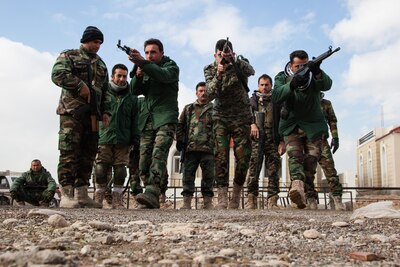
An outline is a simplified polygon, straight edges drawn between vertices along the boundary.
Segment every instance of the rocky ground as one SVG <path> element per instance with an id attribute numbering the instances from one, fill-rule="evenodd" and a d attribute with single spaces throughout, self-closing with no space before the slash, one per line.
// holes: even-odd
<path id="1" fill-rule="evenodd" d="M 1 206 L 0 211 L 0 266 L 239 266 L 400 266 L 400 219 L 351 219 L 352 211 L 339 212 L 328 210 L 315 211 L 286 209 L 276 210 L 210 210 L 153 210 L 37 209 L 33 207 L 20 207 Z"/>

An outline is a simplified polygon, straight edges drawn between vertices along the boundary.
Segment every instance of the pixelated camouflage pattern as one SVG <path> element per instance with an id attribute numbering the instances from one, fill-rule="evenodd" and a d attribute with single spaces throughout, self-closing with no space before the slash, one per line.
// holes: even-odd
<path id="1" fill-rule="evenodd" d="M 140 178 L 144 185 L 146 192 L 159 196 L 163 178 L 165 175 L 167 167 L 167 160 L 170 148 L 174 139 L 176 128 L 176 124 L 165 124 L 157 129 L 153 129 L 153 122 L 149 119 L 146 124 L 144 129 L 141 134 L 140 147 L 139 172 Z"/>
<path id="2" fill-rule="evenodd" d="M 341 196 L 343 191 L 343 188 L 341 183 L 340 182 L 339 177 L 335 168 L 335 164 L 333 158 L 330 145 L 329 144 L 327 140 L 325 139 L 322 143 L 322 151 L 321 156 L 318 163 L 319 163 L 324 173 L 329 185 L 330 191 L 331 192 L 333 196 Z"/>
<path id="3" fill-rule="evenodd" d="M 177 126 L 176 136 L 177 142 L 184 142 L 185 136 L 187 133 L 188 139 L 186 148 L 186 152 L 194 151 L 198 151 L 210 153 L 213 153 L 214 145 L 214 140 L 212 130 L 213 123 L 212 116 L 212 111 L 213 103 L 201 104 L 196 100 L 194 103 L 185 106 L 179 117 L 179 122 Z M 189 109 L 192 109 L 191 116 L 189 119 Z M 185 130 L 187 127 L 188 133 Z"/>
<path id="4" fill-rule="evenodd" d="M 217 187 L 225 187 L 229 186 L 229 162 L 230 140 L 233 139 L 235 162 L 234 184 L 235 183 L 240 186 L 244 184 L 249 165 L 251 153 L 250 126 L 249 124 L 231 122 L 220 119 L 214 120 L 213 130 L 215 141 L 215 183 Z"/>
<path id="5" fill-rule="evenodd" d="M 92 84 L 92 88 L 96 91 L 98 107 L 98 116 L 109 110 L 108 102 L 105 96 L 108 89 L 108 74 L 106 65 L 98 55 L 87 53 L 81 45 L 81 49 L 65 50 L 59 55 L 52 69 L 52 81 L 58 86 L 62 88 L 59 104 L 57 108 L 57 114 L 61 115 L 66 114 L 72 114 L 74 110 L 86 104 L 86 100 L 79 96 L 79 90 L 84 84 L 88 85 L 90 83 Z M 88 65 L 91 66 L 92 74 L 92 81 L 89 81 L 88 76 Z"/>
<path id="6" fill-rule="evenodd" d="M 217 64 L 215 62 L 203 68 L 206 82 L 206 94 L 209 101 L 215 100 L 214 101 L 213 119 L 221 119 L 228 120 L 235 123 L 240 123 L 251 124 L 251 113 L 249 99 L 248 95 L 236 74 L 234 68 L 230 65 L 222 75 L 222 80 L 220 81 L 216 78 L 217 70 Z M 245 60 L 238 59 L 237 64 L 247 83 L 248 77 L 255 74 L 253 67 Z"/>
<path id="7" fill-rule="evenodd" d="M 332 138 L 338 138 L 337 118 L 336 117 L 331 101 L 330 101 L 326 99 L 322 99 L 321 102 L 321 107 L 325 118 L 327 122 L 331 132 Z"/>

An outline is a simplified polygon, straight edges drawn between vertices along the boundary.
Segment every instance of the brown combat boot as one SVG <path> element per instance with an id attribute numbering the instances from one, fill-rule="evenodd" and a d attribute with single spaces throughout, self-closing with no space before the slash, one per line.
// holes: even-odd
<path id="1" fill-rule="evenodd" d="M 233 187 L 232 196 L 229 203 L 229 209 L 238 209 L 239 207 L 241 197 L 241 193 L 243 186 L 240 186 L 235 183 L 234 182 Z"/>
<path id="2" fill-rule="evenodd" d="M 103 202 L 105 197 L 106 188 L 106 184 L 96 184 L 95 199 L 96 202 L 103 206 Z"/>
<path id="3" fill-rule="evenodd" d="M 92 199 L 88 196 L 88 186 L 82 186 L 80 187 L 76 187 L 75 190 L 75 199 L 79 204 L 81 207 L 90 208 L 102 208 L 102 205 L 98 203 Z"/>
<path id="4" fill-rule="evenodd" d="M 227 209 L 228 203 L 228 187 L 221 187 L 217 189 L 218 199 L 218 203 L 216 207 L 216 209 Z"/>
<path id="5" fill-rule="evenodd" d="M 204 196 L 203 199 L 203 209 L 214 209 L 213 202 L 212 204 L 213 200 L 213 197 L 208 196 Z"/>
<path id="6" fill-rule="evenodd" d="M 303 209 L 306 207 L 305 202 L 304 183 L 303 181 L 299 180 L 294 180 L 293 182 L 292 180 L 291 188 L 289 192 L 289 197 L 292 202 L 296 205 L 298 209 Z"/>
<path id="7" fill-rule="evenodd" d="M 162 209 L 166 208 L 166 194 L 164 193 L 160 193 L 159 200 L 160 208 Z"/>
<path id="8" fill-rule="evenodd" d="M 253 195 L 255 194 L 249 193 L 248 196 L 248 201 L 247 205 L 248 209 L 257 209 L 257 196 Z"/>
<path id="9" fill-rule="evenodd" d="M 191 209 L 192 196 L 184 196 L 183 199 L 183 206 L 179 209 Z"/>
<path id="10" fill-rule="evenodd" d="M 311 210 L 317 210 L 318 208 L 318 206 L 317 199 L 313 198 L 307 198 L 308 208 Z"/>
<path id="11" fill-rule="evenodd" d="M 342 199 L 341 196 L 333 196 L 333 198 L 335 206 L 335 210 L 340 211 L 345 211 L 346 209 L 345 205 L 342 203 Z"/>
<path id="12" fill-rule="evenodd" d="M 62 186 L 61 189 L 61 193 L 60 208 L 80 208 L 80 206 L 77 200 L 74 199 L 74 189 L 72 185 L 68 185 L 66 186 Z"/>
<path id="13" fill-rule="evenodd" d="M 123 204 L 123 197 L 122 193 L 114 191 L 112 193 L 112 209 L 126 209 L 124 205 Z"/>
<path id="14" fill-rule="evenodd" d="M 274 195 L 270 197 L 269 197 L 267 201 L 267 205 L 268 209 L 280 209 L 278 205 L 279 195 Z"/>

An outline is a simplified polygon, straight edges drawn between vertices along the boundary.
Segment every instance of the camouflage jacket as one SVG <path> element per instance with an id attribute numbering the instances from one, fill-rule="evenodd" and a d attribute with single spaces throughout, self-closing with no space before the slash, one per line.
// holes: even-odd
<path id="1" fill-rule="evenodd" d="M 331 101 L 324 99 L 322 99 L 321 102 L 321 107 L 326 120 L 328 124 L 333 138 L 338 138 L 337 120 Z"/>
<path id="2" fill-rule="evenodd" d="M 128 83 L 126 87 L 120 94 L 118 94 L 110 88 L 109 93 L 111 99 L 110 104 L 111 110 L 111 115 L 108 128 L 103 128 L 102 122 L 100 122 L 99 141 L 99 145 L 108 144 L 119 144 L 128 145 L 132 144 L 135 135 L 139 136 L 138 123 L 138 117 L 139 113 L 137 96 L 132 94 L 129 89 Z"/>
<path id="3" fill-rule="evenodd" d="M 86 52 L 81 45 L 80 49 L 68 50 L 63 51 L 58 57 L 52 69 L 52 80 L 56 85 L 61 87 L 62 90 L 57 110 L 57 114 L 62 115 L 67 114 L 71 114 L 78 108 L 88 103 L 81 96 L 80 98 L 79 92 L 82 86 L 92 84 L 92 88 L 96 91 L 97 99 L 97 115 L 100 116 L 106 112 L 109 113 L 109 104 L 105 96 L 108 89 L 108 75 L 106 65 L 98 55 L 93 55 Z M 92 80 L 89 82 L 89 66 L 90 68 Z"/>
<path id="4" fill-rule="evenodd" d="M 208 100 L 210 101 L 214 100 L 213 119 L 222 119 L 234 122 L 250 124 L 252 115 L 250 106 L 249 97 L 246 91 L 237 76 L 233 66 L 229 65 L 226 70 L 222 75 L 222 79 L 218 80 L 216 76 L 217 72 L 217 63 L 215 62 L 204 67 L 204 72 L 206 83 L 206 92 Z M 253 67 L 248 63 L 246 59 L 237 59 L 237 64 L 247 83 L 248 77 L 255 74 Z"/>
<path id="5" fill-rule="evenodd" d="M 283 136 L 288 136 L 297 126 L 304 131 L 309 139 L 314 140 L 324 134 L 326 138 L 329 136 L 327 124 L 321 109 L 320 100 L 320 91 L 326 91 L 330 89 L 332 84 L 332 80 L 323 70 L 321 79 L 317 80 L 313 79 L 312 80 L 308 88 L 302 91 L 298 90 L 291 90 L 290 85 L 291 77 L 287 77 L 283 71 L 276 75 L 274 84 L 274 88 L 272 91 L 272 101 L 275 103 L 281 103 L 286 102 L 286 106 L 288 113 L 287 119 L 281 118 L 279 125 L 279 133 Z"/>
<path id="6" fill-rule="evenodd" d="M 212 103 L 202 104 L 198 103 L 196 100 L 194 103 L 186 105 L 180 115 L 176 133 L 176 137 L 177 141 L 184 142 L 186 133 L 188 136 L 188 140 L 186 148 L 186 152 L 194 151 L 198 151 L 202 152 L 213 153 L 214 143 L 213 134 L 212 127 L 213 129 L 212 110 Z"/>
<path id="7" fill-rule="evenodd" d="M 178 92 L 179 68 L 175 62 L 168 57 L 164 56 L 159 64 L 147 62 L 143 65 L 144 76 L 139 78 L 135 75 L 131 81 L 131 90 L 136 95 L 144 94 L 144 100 L 142 104 L 138 125 L 140 131 L 143 130 L 148 119 L 152 119 L 154 130 L 166 124 L 177 123 L 178 121 L 179 110 L 178 105 Z"/>
<path id="8" fill-rule="evenodd" d="M 47 189 L 49 191 L 55 192 L 56 188 L 56 183 L 49 172 L 43 167 L 42 167 L 40 171 L 36 173 L 31 170 L 24 173 L 14 181 L 11 187 L 10 191 L 14 191 L 14 192 L 18 191 L 22 189 L 34 191 L 43 191 Z"/>

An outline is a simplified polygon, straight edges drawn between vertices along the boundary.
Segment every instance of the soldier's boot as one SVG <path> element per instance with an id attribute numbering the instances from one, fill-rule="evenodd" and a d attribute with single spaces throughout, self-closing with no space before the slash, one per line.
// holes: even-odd
<path id="1" fill-rule="evenodd" d="M 230 209 L 238 209 L 239 207 L 241 195 L 241 193 L 243 186 L 238 185 L 235 183 L 234 182 L 233 187 L 232 196 L 229 202 L 229 206 L 227 207 Z"/>
<path id="2" fill-rule="evenodd" d="M 303 181 L 299 180 L 293 180 L 292 183 L 291 188 L 289 192 L 289 197 L 291 201 L 295 204 L 296 204 L 298 209 L 303 209 L 306 207 L 305 202 L 304 183 Z"/>
<path id="3" fill-rule="evenodd" d="M 105 201 L 103 201 L 103 209 L 112 209 L 112 194 L 111 190 L 106 190 L 105 195 L 104 197 Z"/>
<path id="4" fill-rule="evenodd" d="M 249 193 L 248 196 L 248 201 L 247 205 L 248 209 L 257 209 L 257 196 L 251 193 Z"/>
<path id="5" fill-rule="evenodd" d="M 75 199 L 79 204 L 81 207 L 86 208 L 102 208 L 102 205 L 98 203 L 89 197 L 88 192 L 88 186 L 81 186 L 75 188 Z"/>
<path id="6" fill-rule="evenodd" d="M 192 196 L 184 196 L 183 199 L 183 206 L 179 209 L 191 209 Z"/>
<path id="7" fill-rule="evenodd" d="M 136 196 L 136 199 L 139 204 L 139 208 L 158 209 L 160 208 L 159 197 L 159 195 L 156 196 L 155 194 L 148 192 L 145 191 L 144 193 L 141 193 Z"/>
<path id="8" fill-rule="evenodd" d="M 268 198 L 267 203 L 268 210 L 269 209 L 280 209 L 278 205 L 279 195 L 275 194 L 277 195 L 274 195 Z"/>
<path id="9" fill-rule="evenodd" d="M 313 198 L 307 198 L 308 208 L 311 210 L 317 210 L 318 208 L 318 206 L 317 199 Z"/>
<path id="10" fill-rule="evenodd" d="M 61 189 L 61 193 L 60 208 L 80 208 L 80 206 L 77 200 L 74 199 L 74 189 L 72 185 L 68 185 L 66 186 L 62 186 Z"/>
<path id="11" fill-rule="evenodd" d="M 166 194 L 164 193 L 160 193 L 159 200 L 160 208 L 165 208 L 166 206 Z"/>
<path id="12" fill-rule="evenodd" d="M 208 196 L 204 196 L 203 199 L 203 209 L 214 209 L 213 202 L 212 204 L 213 200 L 213 197 Z"/>
<path id="13" fill-rule="evenodd" d="M 106 184 L 96 184 L 95 199 L 96 202 L 103 206 L 103 202 L 105 197 L 106 188 Z"/>
<path id="14" fill-rule="evenodd" d="M 25 206 L 25 202 L 23 201 L 17 201 L 16 199 L 16 205 L 19 206 Z"/>
<path id="15" fill-rule="evenodd" d="M 333 196 L 333 198 L 335 206 L 335 210 L 344 211 L 346 210 L 346 208 L 344 204 L 343 205 L 341 196 Z"/>
<path id="16" fill-rule="evenodd" d="M 228 187 L 221 187 L 217 189 L 218 199 L 218 203 L 216 207 L 216 209 L 227 209 L 228 203 Z"/>
<path id="17" fill-rule="evenodd" d="M 115 209 L 126 209 L 124 205 L 123 206 L 123 202 L 122 198 L 123 198 L 122 192 L 114 191 L 112 193 L 112 208 Z"/>

